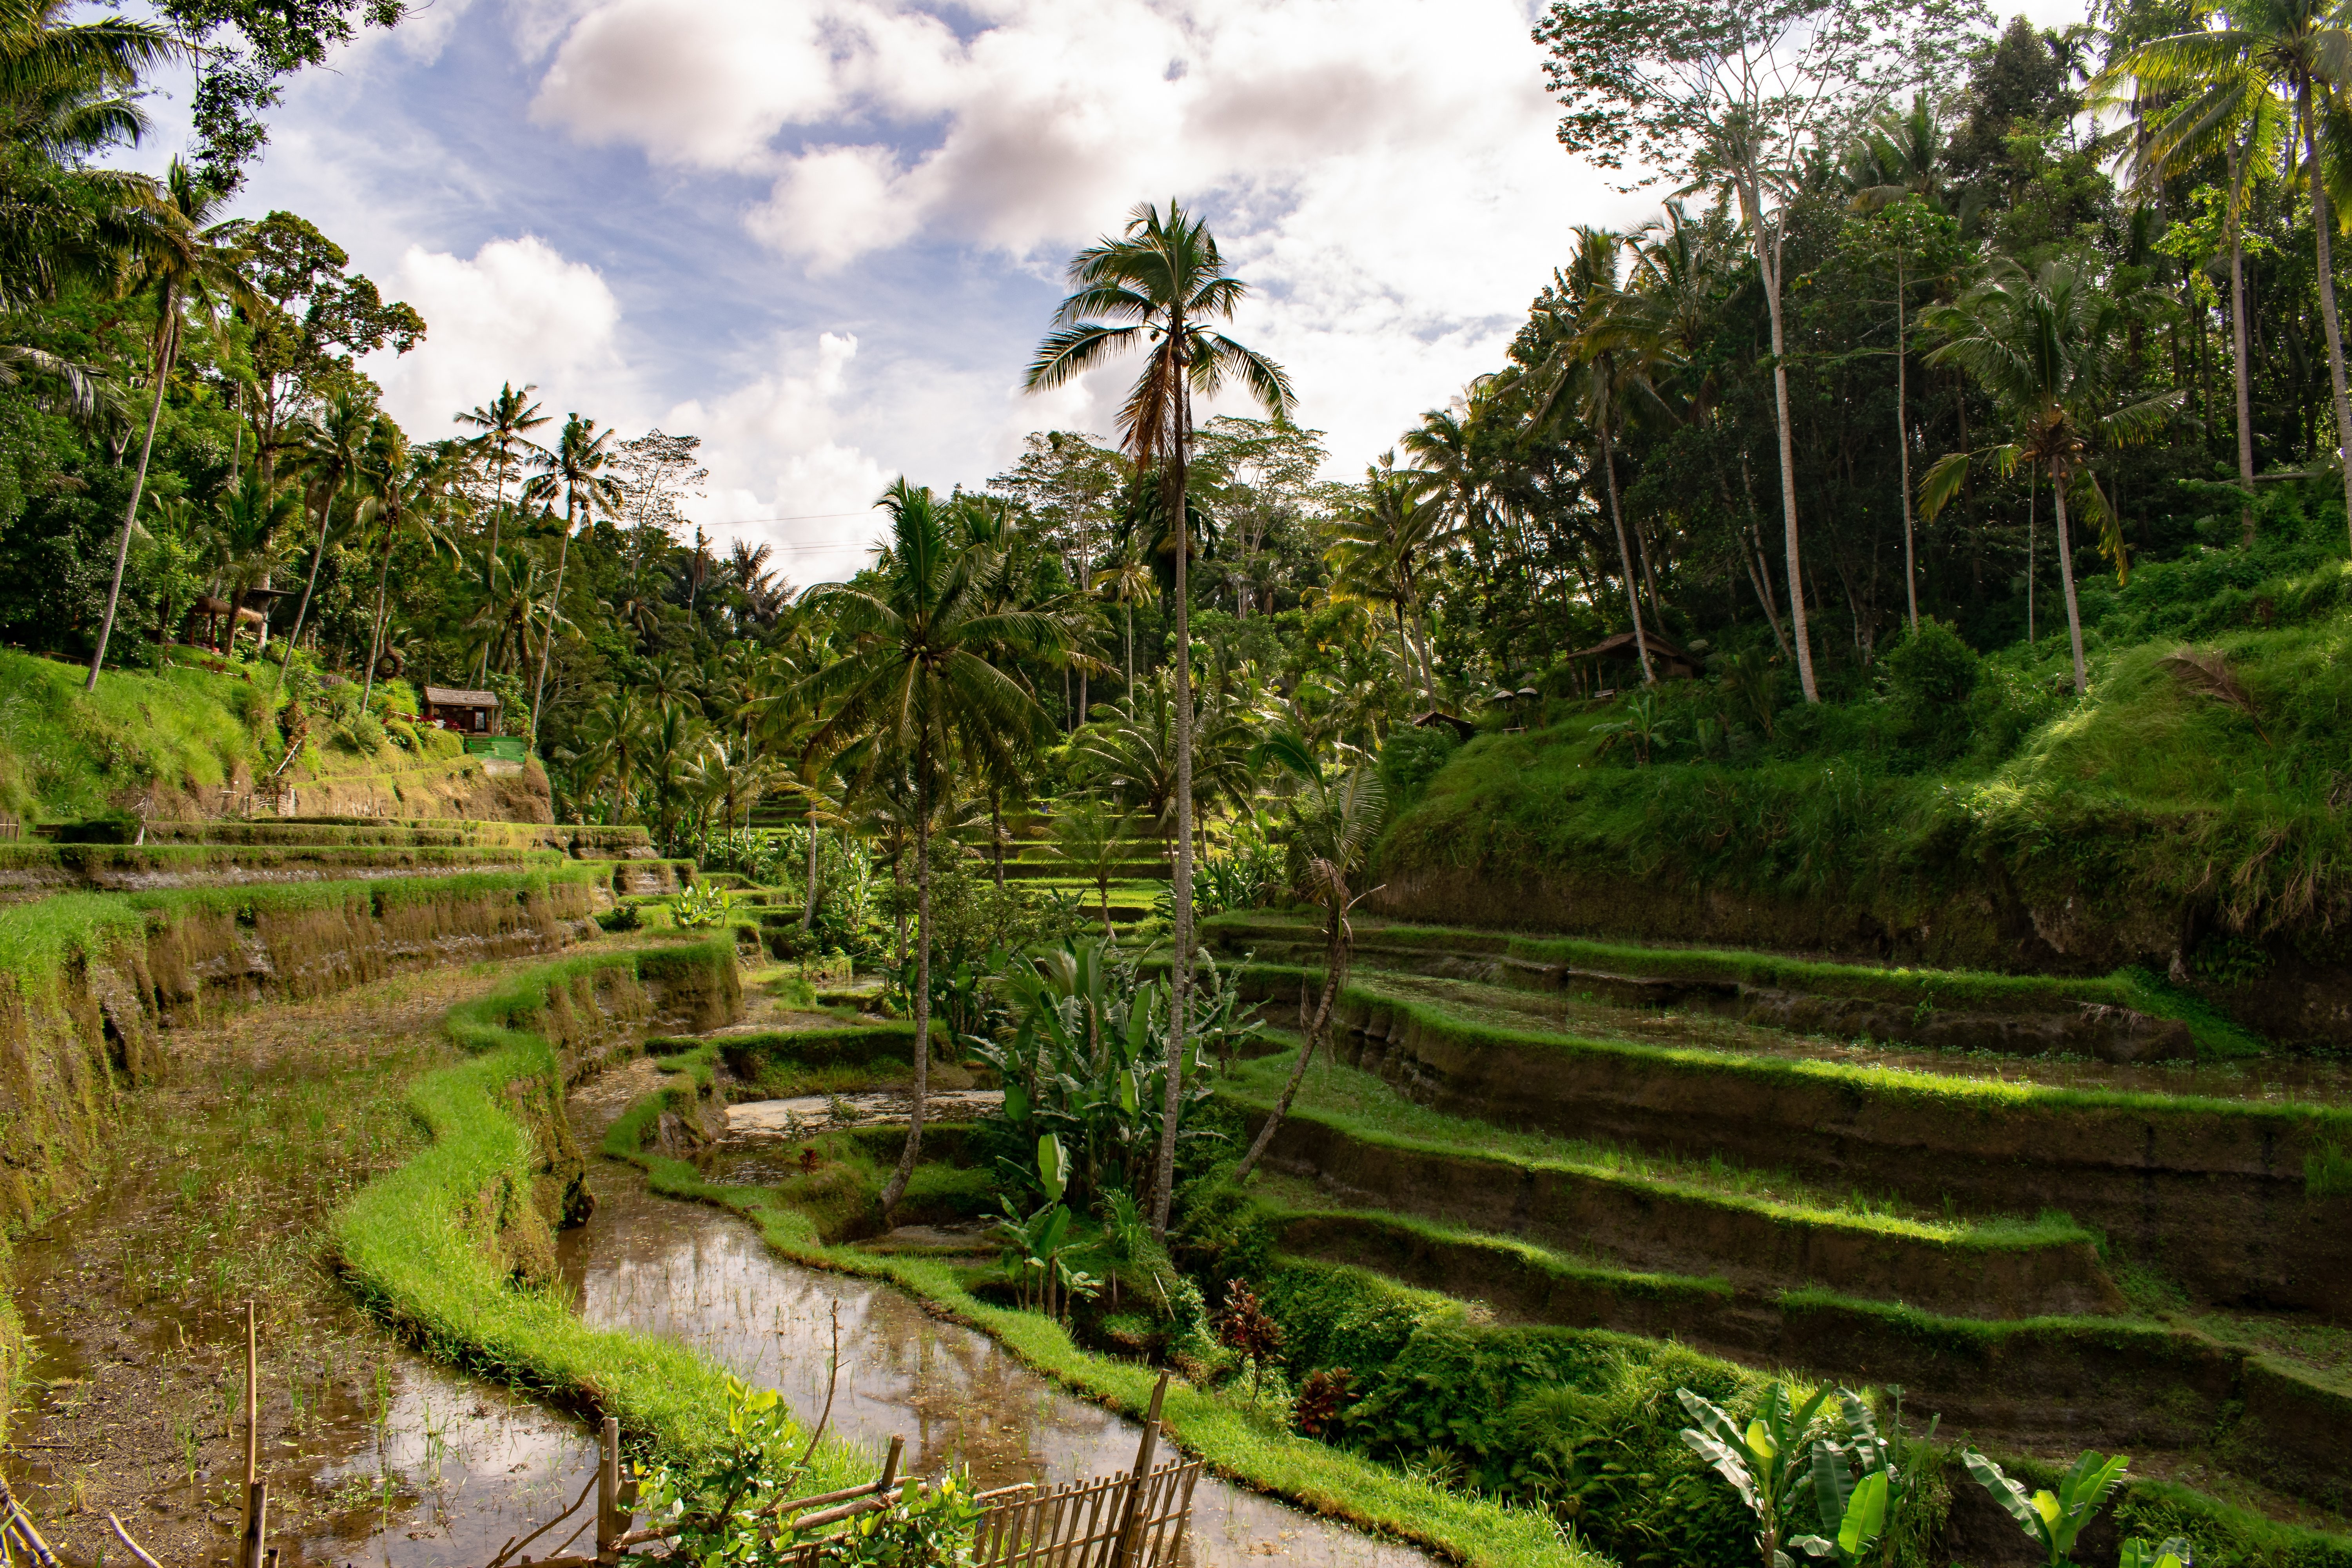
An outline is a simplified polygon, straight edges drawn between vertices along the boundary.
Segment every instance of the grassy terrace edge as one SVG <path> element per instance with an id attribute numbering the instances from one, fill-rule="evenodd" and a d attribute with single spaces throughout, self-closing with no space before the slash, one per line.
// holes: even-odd
<path id="1" fill-rule="evenodd" d="M 563 1067 L 548 1022 L 604 984 L 644 984 L 699 966 L 733 973 L 732 942 L 722 937 L 672 948 L 581 954 L 531 968 L 490 995 L 451 1008 L 444 1027 L 467 1058 L 419 1079 L 405 1099 L 433 1140 L 416 1157 L 361 1190 L 334 1219 L 333 1233 L 340 1268 L 362 1305 L 437 1358 L 473 1373 L 529 1388 L 561 1405 L 616 1415 L 630 1440 L 669 1454 L 705 1452 L 723 1438 L 725 1373 L 707 1357 L 673 1342 L 635 1331 L 590 1328 L 554 1292 L 516 1284 L 496 1242 L 499 1229 L 518 1223 L 548 1150 L 508 1109 L 514 1088 L 561 1100 Z M 853 1445 L 830 1440 L 816 1460 L 814 1483 L 829 1489 L 870 1476 L 876 1458 Z"/>
<path id="2" fill-rule="evenodd" d="M 1517 1047 L 1606 1057 L 1675 1068 L 1824 1086 L 1864 1097 L 1973 1107 L 2115 1111 L 2159 1116 L 2200 1116 L 2275 1122 L 2332 1134 L 2352 1153 L 2352 1109 L 2295 1101 L 2261 1101 L 1945 1076 L 1912 1069 L 1601 1039 L 1572 1033 L 1510 1028 L 1465 1018 L 1423 999 L 1379 989 L 1378 977 L 1358 971 L 1342 989 L 1339 1004 L 1401 1015 L 1465 1042 L 1484 1038 Z M 1321 984 L 1323 971 L 1300 966 L 1238 961 L 1224 966 L 1246 986 L 1275 982 Z"/>
<path id="3" fill-rule="evenodd" d="M 1201 1456 L 1222 1476 L 1348 1523 L 1432 1547 L 1475 1568 L 1611 1568 L 1608 1560 L 1568 1540 L 1540 1513 L 1454 1494 L 1308 1438 L 1268 1433 L 1227 1399 L 1177 1381 L 1172 1381 L 1162 1410 L 1166 1429 L 1186 1450 Z M 662 1108 L 690 1104 L 716 1058 L 718 1042 L 707 1042 L 664 1060 L 688 1082 L 667 1085 L 639 1100 L 608 1131 L 602 1152 L 641 1167 L 656 1194 L 725 1208 L 749 1220 L 775 1252 L 804 1266 L 889 1282 L 917 1298 L 936 1314 L 987 1333 L 1034 1371 L 1108 1408 L 1139 1419 L 1148 1406 L 1155 1371 L 1081 1350 L 1061 1326 L 1039 1316 L 992 1305 L 971 1295 L 950 1266 L 936 1260 L 825 1245 L 808 1213 L 772 1200 L 763 1191 L 708 1183 L 692 1164 L 642 1149 L 643 1130 Z"/>
<path id="4" fill-rule="evenodd" d="M 2145 971 L 2126 968 L 2107 975 L 2070 977 L 1902 966 L 1893 968 L 1725 949 L 1627 942 L 1564 936 L 1548 937 L 1473 928 L 1364 921 L 1359 926 L 1359 951 L 1376 952 L 1384 946 L 1434 952 L 1456 952 L 1648 977 L 1717 982 L 1914 1005 L 1994 1012 L 2032 1012 L 2088 1004 L 2123 1007 L 2188 1024 L 2202 1054 L 2240 1057 L 2264 1049 L 2263 1041 L 2200 1000 Z M 1203 942 L 1244 944 L 1250 937 L 1286 942 L 1320 941 L 1314 928 L 1259 910 L 1214 915 L 1202 921 Z"/>

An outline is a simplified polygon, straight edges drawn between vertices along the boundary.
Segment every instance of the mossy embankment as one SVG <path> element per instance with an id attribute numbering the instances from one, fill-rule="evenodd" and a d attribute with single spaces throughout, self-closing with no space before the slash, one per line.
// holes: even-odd
<path id="1" fill-rule="evenodd" d="M 299 808 L 312 814 L 551 822 L 549 783 L 537 762 L 498 765 L 466 752 L 461 736 L 359 713 L 356 684 L 320 690 L 306 666 L 292 684 L 311 690 L 307 704 L 292 693 L 274 665 L 221 665 L 205 658 L 164 665 L 151 672 L 106 670 L 94 691 L 83 690 L 86 668 L 27 654 L 0 651 L 0 810 L 27 822 L 124 817 L 191 822 L 252 807 L 257 795 L 276 808 L 290 786 Z"/>
<path id="2" fill-rule="evenodd" d="M 117 1089 L 163 1069 L 170 1048 L 167 1026 L 224 1003 L 314 996 L 411 968 L 551 951 L 575 937 L 595 906 L 599 868 L 583 862 L 520 869 L 247 887 L 194 887 L 118 893 L 66 893 L 13 908 L 0 926 L 0 1079 L 9 1115 L 0 1132 L 0 1200 L 19 1225 L 71 1190 L 87 1165 Z"/>
<path id="3" fill-rule="evenodd" d="M 2352 826 L 2338 804 L 2352 750 L 2339 716 L 2352 689 L 2352 623 L 2341 590 L 2352 569 L 2338 560 L 2257 584 L 2233 584 L 2219 552 L 2212 558 L 2136 574 L 2130 590 L 2095 595 L 2092 693 L 2077 700 L 2017 648 L 1986 659 L 1967 700 L 1936 707 L 1866 694 L 1843 704 L 1782 709 L 1768 726 L 1737 693 L 1706 681 L 1658 693 L 1665 739 L 1644 766 L 1606 728 L 1626 717 L 1613 704 L 1560 704 L 1548 728 L 1475 737 L 1402 809 L 1381 842 L 1372 909 L 1402 919 L 2084 976 L 2135 964 L 2181 978 L 2241 1021 L 2280 1041 L 2331 1043 L 2352 1020 Z M 2219 701 L 2165 662 L 2188 641 L 2225 660 L 2247 704 Z M 2226 597 L 2247 620 L 2213 622 L 2209 605 Z M 2244 608 L 2258 602 L 2273 612 L 2267 626 Z"/>
<path id="4" fill-rule="evenodd" d="M 427 1150 L 358 1194 L 335 1221 L 338 1259 L 353 1289 L 374 1313 L 450 1363 L 566 1404 L 618 1416 L 630 1441 L 676 1455 L 706 1451 L 724 1436 L 725 1373 L 705 1358 L 669 1341 L 584 1326 L 569 1303 L 551 1291 L 554 1228 L 580 1209 L 583 1163 L 562 1108 L 566 1084 L 663 1030 L 708 1029 L 735 1016 L 740 994 L 732 941 L 721 937 L 659 948 L 581 954 L 526 973 L 495 994 L 452 1009 L 446 1028 L 470 1058 L 425 1077 L 409 1091 L 409 1103 L 432 1137 Z M 872 1463 L 870 1456 L 835 1446 L 821 1458 L 819 1481 L 832 1483 Z"/>
<path id="5" fill-rule="evenodd" d="M 1399 1085 L 1430 1109 L 1492 1123 L 1771 1169 L 1899 1196 L 1924 1208 L 1993 1217 L 2061 1211 L 2103 1235 L 2112 1251 L 2168 1274 L 2202 1301 L 2344 1315 L 2352 1280 L 2352 1112 L 2328 1106 L 2037 1086 L 1817 1061 L 1662 1047 L 1497 1026 L 1382 989 L 1376 976 L 1359 976 L 1335 1007 L 1339 1059 Z M 1258 964 L 1243 972 L 1244 994 L 1282 1008 L 1294 1005 L 1310 972 Z"/>
<path id="6" fill-rule="evenodd" d="M 559 841 L 509 846 L 476 843 L 393 844 L 341 841 L 334 826 L 320 828 L 289 823 L 282 842 L 100 844 L 0 843 L 0 907 L 71 891 L 136 892 L 193 888 L 229 888 L 303 881 L 444 876 L 466 870 L 557 867 L 583 858 L 593 866 L 593 879 L 616 897 L 667 895 L 693 881 L 694 862 L 646 856 L 583 855 Z"/>

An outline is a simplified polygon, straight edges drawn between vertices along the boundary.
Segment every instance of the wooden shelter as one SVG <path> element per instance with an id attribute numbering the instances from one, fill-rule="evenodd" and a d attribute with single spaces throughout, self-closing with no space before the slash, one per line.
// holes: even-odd
<path id="1" fill-rule="evenodd" d="M 1612 684 L 1598 679 L 1599 671 L 1608 663 L 1623 662 L 1634 665 L 1633 680 L 1638 683 L 1640 653 L 1634 634 L 1629 630 L 1604 638 L 1591 646 L 1567 655 L 1567 660 L 1595 671 L 1596 685 Z M 1643 628 L 1653 671 L 1658 679 L 1693 679 L 1700 672 L 1700 661 L 1649 628 Z"/>
<path id="2" fill-rule="evenodd" d="M 425 719 L 468 734 L 488 735 L 497 732 L 501 702 L 497 694 L 489 690 L 440 688 L 427 685 L 421 689 Z"/>
<path id="3" fill-rule="evenodd" d="M 1433 709 L 1421 714 L 1412 721 L 1415 728 L 1428 728 L 1444 727 L 1453 730 L 1459 739 L 1467 742 L 1476 731 L 1476 725 L 1467 719 Z"/>

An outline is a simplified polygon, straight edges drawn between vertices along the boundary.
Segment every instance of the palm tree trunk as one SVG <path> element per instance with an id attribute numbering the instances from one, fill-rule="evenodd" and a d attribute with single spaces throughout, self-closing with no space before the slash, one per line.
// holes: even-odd
<path id="1" fill-rule="evenodd" d="M 804 906 L 801 927 L 804 936 L 812 931 L 817 900 L 818 856 L 818 808 L 813 792 L 808 813 L 808 847 L 804 893 Z"/>
<path id="2" fill-rule="evenodd" d="M 2053 502 L 2055 510 L 2059 561 L 2070 638 L 2075 691 L 2079 697 L 2087 691 L 2086 669 L 2076 593 L 2072 573 L 2071 547 L 2063 475 L 2053 465 Z"/>
<path id="3" fill-rule="evenodd" d="M 1237 1185 L 1247 1179 L 1265 1151 L 1295 1100 L 1318 1038 L 1328 1034 L 1336 996 L 1344 984 L 1347 966 L 1345 910 L 1347 904 L 1344 889 L 1336 889 L 1327 927 L 1327 973 L 1325 984 L 1282 1095 L 1260 1129 L 1245 1156 L 1235 1168 L 1232 1180 Z"/>
<path id="4" fill-rule="evenodd" d="M 371 645 L 363 686 L 362 708 L 363 712 L 371 697 L 376 668 L 381 657 L 381 647 L 384 628 L 385 602 L 388 584 L 388 574 L 392 545 L 388 539 L 380 570 L 378 592 L 374 614 L 372 619 Z"/>
<path id="5" fill-rule="evenodd" d="M 1811 653 L 1806 606 L 1804 601 L 1788 384 L 1779 239 L 1777 234 L 1768 237 L 1756 170 L 1742 169 L 1738 184 L 1766 296 L 1772 353 L 1776 422 L 1784 518 L 1787 586 L 1791 608 L 1790 627 L 1803 696 L 1809 704 L 1820 701 Z"/>
<path id="6" fill-rule="evenodd" d="M 1911 632 L 1916 637 L 1918 630 L 1918 605 L 1916 577 L 1915 531 L 1908 447 L 1907 426 L 1906 276 L 1901 249 L 1895 251 L 1897 277 L 1896 314 L 1897 345 L 1897 403 L 1896 413 L 1908 619 Z"/>
<path id="7" fill-rule="evenodd" d="M 1132 599 L 1129 598 L 1125 605 L 1125 663 L 1126 667 L 1125 697 L 1129 718 L 1131 723 L 1134 716 L 1133 691 L 1134 684 L 1133 636 L 1133 618 Z"/>
<path id="8" fill-rule="evenodd" d="M 292 658 L 299 649 L 299 639 L 305 624 L 308 607 L 313 596 L 323 557 L 334 497 L 341 487 L 339 483 L 327 489 L 322 497 L 320 509 L 320 529 L 314 547 L 313 559 L 303 594 L 298 605 L 298 615 L 288 639 L 272 689 L 282 687 Z"/>
<path id="9" fill-rule="evenodd" d="M 176 345 L 176 333 L 170 333 L 157 360 L 155 386 L 133 484 L 119 538 L 107 607 L 85 685 L 85 690 L 94 692 L 118 610 L 121 588 L 126 566 L 128 547 L 152 453 L 152 448 Z M 167 313 L 175 307 L 167 296 L 164 307 Z"/>
<path id="10" fill-rule="evenodd" d="M 2255 541 L 2256 524 L 2252 502 L 2254 485 L 2253 437 L 2251 407 L 2251 360 L 2241 220 L 2236 207 L 2240 180 L 2240 153 L 2233 143 L 2228 148 L 2229 205 L 2226 210 L 2231 268 L 2233 371 L 2239 468 L 2246 500 L 2242 514 L 2242 545 L 2250 549 Z"/>
<path id="11" fill-rule="evenodd" d="M 2331 213 L 2325 176 L 2317 153 L 2312 84 L 2307 78 L 2299 83 L 2298 105 L 2308 166 L 2312 199 L 2319 301 L 2326 337 L 2347 516 L 2347 529 L 2352 529 L 2352 394 L 2348 394 L 2343 341 L 2332 274 Z"/>
<path id="12" fill-rule="evenodd" d="M 572 510 L 568 503 L 565 530 L 559 547 L 559 568 L 551 599 L 547 629 L 542 640 L 542 649 L 534 688 L 529 735 L 529 744 L 535 751 L 540 710 L 557 620 L 561 614 L 561 595 L 568 556 L 568 545 L 572 524 Z M 732 824 L 731 787 L 729 804 L 730 831 Z"/>
<path id="13" fill-rule="evenodd" d="M 506 447 L 501 443 L 492 519 L 492 526 L 487 559 L 492 565 L 490 571 L 494 572 L 499 539 L 499 526 L 504 503 L 503 493 L 504 478 L 508 457 Z M 489 648 L 487 641 L 483 647 L 477 675 L 477 688 L 486 682 Z"/>
<path id="14" fill-rule="evenodd" d="M 918 747 L 917 886 L 917 968 L 913 1002 L 915 1034 L 913 1051 L 914 1079 L 909 1130 L 900 1158 L 878 1202 L 885 1224 L 905 1193 L 919 1153 L 927 1097 L 929 1043 L 930 878 L 928 854 L 930 813 L 928 742 Z"/>
<path id="15" fill-rule="evenodd" d="M 1607 493 L 1620 552 L 1627 600 L 1644 684 L 1654 682 L 1637 595 L 1637 587 L 1613 470 L 1613 447 L 1610 438 L 1606 409 L 1597 427 Z"/>
<path id="16" fill-rule="evenodd" d="M 1192 966 L 1192 713 L 1189 660 L 1188 562 L 1190 544 L 1186 492 L 1186 443 L 1190 434 L 1189 396 L 1181 383 L 1182 367 L 1171 417 L 1176 426 L 1166 483 L 1177 543 L 1174 580 L 1175 647 L 1174 651 L 1176 838 L 1172 889 L 1172 945 L 1171 973 L 1171 1009 L 1166 1052 L 1163 1115 L 1151 1194 L 1151 1226 L 1154 1241 L 1164 1243 L 1172 1195 L 1172 1175 L 1181 1103 L 1181 1078 Z M 1170 327 L 1175 342 L 1181 342 L 1182 324 L 1178 321 Z"/>
<path id="17" fill-rule="evenodd" d="M 1002 786 L 992 786 L 990 796 L 991 805 L 992 847 L 993 858 L 994 882 L 999 892 L 1003 892 L 1005 881 L 1004 862 L 1004 831 L 1002 814 Z"/>

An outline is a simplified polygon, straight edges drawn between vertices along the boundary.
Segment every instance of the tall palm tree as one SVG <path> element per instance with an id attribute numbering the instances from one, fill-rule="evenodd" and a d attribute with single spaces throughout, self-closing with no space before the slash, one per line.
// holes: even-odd
<path id="1" fill-rule="evenodd" d="M 1041 713 L 1032 695 L 1006 668 L 1012 658 L 1052 656 L 1066 648 L 1067 630 L 1053 617 L 1024 610 L 987 612 L 979 602 L 973 561 L 953 548 L 932 493 L 899 479 L 877 503 L 891 512 L 891 540 L 875 588 L 832 583 L 812 590 L 812 598 L 833 612 L 847 649 L 803 682 L 803 700 L 828 714 L 812 737 L 819 747 L 842 747 L 862 738 L 877 767 L 910 770 L 917 797 L 918 957 L 913 995 L 916 1020 L 913 1107 L 908 1141 L 879 1202 L 886 1217 L 902 1198 L 919 1152 L 928 1089 L 930 1002 L 930 824 L 951 763 L 982 772 L 1004 772 L 1034 745 Z"/>
<path id="2" fill-rule="evenodd" d="M 2251 546 L 2255 535 L 2253 428 L 2251 406 L 2251 334 L 2244 279 L 2242 223 L 2256 175 L 2274 160 L 2288 132 L 2288 111 L 2274 88 L 2271 65 L 2252 47 L 2215 48 L 2207 44 L 2208 30 L 2144 43 L 2111 63 L 2093 85 L 2106 101 L 2122 101 L 2129 83 L 2140 132 L 2135 149 L 2133 174 L 2143 193 L 2160 193 L 2165 180 L 2189 175 L 2218 155 L 2224 164 L 2223 237 L 2230 258 L 2233 384 L 2241 483 L 2247 499 L 2242 511 L 2242 540 Z"/>
<path id="3" fill-rule="evenodd" d="M 443 445 L 411 450 L 388 419 L 379 427 L 389 434 L 369 456 L 361 476 L 370 493 L 364 504 L 377 528 L 379 577 L 362 700 L 363 709 L 370 699 L 384 644 L 389 568 L 394 552 L 404 537 L 416 537 L 432 554 L 446 544 L 455 556 L 456 547 L 444 530 L 443 518 L 453 505 L 459 457 Z"/>
<path id="4" fill-rule="evenodd" d="M 1636 392 L 1650 393 L 1650 371 L 1668 357 L 1667 342 L 1642 303 L 1621 289 L 1620 266 L 1626 237 L 1591 226 L 1578 226 L 1576 255 L 1554 285 L 1560 302 L 1545 312 L 1551 318 L 1552 348 L 1528 377 L 1541 392 L 1528 422 L 1538 430 L 1556 422 L 1564 407 L 1579 408 L 1591 425 L 1617 541 L 1636 647 L 1645 683 L 1654 679 L 1639 601 L 1633 558 L 1616 481 L 1613 438 L 1624 402 Z M 1654 574 L 1646 573 L 1653 615 L 1659 607 Z"/>
<path id="5" fill-rule="evenodd" d="M 1140 469 L 1159 472 L 1166 515 L 1178 520 L 1173 586 L 1180 829 L 1172 892 L 1174 951 L 1164 1113 L 1151 1198 L 1153 1236 L 1165 1236 L 1181 1097 L 1181 1075 L 1192 963 L 1190 636 L 1187 567 L 1191 548 L 1186 479 L 1194 395 L 1210 395 L 1232 380 L 1274 418 L 1289 419 L 1296 397 L 1282 368 L 1209 325 L 1231 319 L 1247 287 L 1230 274 L 1206 223 L 1171 202 L 1164 214 L 1152 203 L 1139 205 L 1119 237 L 1106 237 L 1074 258 L 1067 271 L 1072 287 L 1024 378 L 1031 392 L 1057 387 L 1134 347 L 1146 350 L 1146 363 L 1119 413 L 1121 440 Z"/>
<path id="6" fill-rule="evenodd" d="M 2352 527 L 2352 406 L 2333 270 L 2334 215 L 2329 166 L 2347 151 L 2331 144 L 2341 135 L 2331 123 L 2341 114 L 2339 93 L 2352 83 L 2352 26 L 2338 0 L 2240 0 L 2227 9 L 2228 26 L 2187 31 L 2143 43 L 2113 66 L 2110 76 L 2128 75 L 2152 92 L 2180 97 L 2150 145 L 2160 163 L 2237 144 L 2262 127 L 2261 95 L 2276 91 L 2285 97 L 2310 197 L 2319 303 L 2326 346 L 2348 521 Z M 2242 479 L 2251 479 L 2251 446 L 2242 441 Z M 2242 284 L 2233 284 L 2233 314 L 2242 323 Z M 2233 271 L 2238 265 L 2234 213 L 2231 224 Z M 2247 359 L 2241 325 L 2238 355 L 2242 367 Z M 2247 172 L 2231 167 L 2231 184 L 2237 187 Z M 2231 207 L 2243 196 L 2233 187 Z"/>
<path id="7" fill-rule="evenodd" d="M 1137 601 L 1150 595 L 1156 586 L 1151 572 L 1139 550 L 1130 546 L 1093 575 L 1094 589 L 1120 604 L 1124 612 L 1125 702 L 1129 718 L 1133 718 L 1135 673 L 1133 654 L 1134 606 Z M 1078 718 L 1082 723 L 1087 715 L 1082 711 Z"/>
<path id="8" fill-rule="evenodd" d="M 610 459 L 611 431 L 598 431 L 594 421 L 569 415 L 554 447 L 534 459 L 539 470 L 525 489 L 525 499 L 548 499 L 560 489 L 564 502 L 564 519 L 552 596 L 560 607 L 570 540 L 576 518 L 618 512 L 623 494 L 617 479 L 603 471 Z M 552 630 L 542 643 L 531 705 L 529 738 L 535 746 L 549 658 L 554 640 Z"/>
<path id="9" fill-rule="evenodd" d="M 505 507 L 504 487 L 510 461 L 519 455 L 527 458 L 539 455 L 542 449 L 529 439 L 529 433 L 551 421 L 530 397 L 537 389 L 533 383 L 520 389 L 504 383 L 499 395 L 486 404 L 453 416 L 456 423 L 480 432 L 474 439 L 478 449 L 496 454 L 494 497 L 488 555 L 494 559 L 499 548 L 500 523 Z M 478 681 L 487 676 L 487 647 L 482 666 L 478 669 Z"/>
<path id="10" fill-rule="evenodd" d="M 2075 263 L 2053 260 L 2031 274 L 2007 261 L 1954 304 L 1923 310 L 1922 322 L 1945 338 L 1927 363 L 1962 366 L 1985 388 L 2014 433 L 2010 442 L 1980 452 L 1955 452 L 1940 459 L 1921 481 L 1921 511 L 1931 519 L 1960 490 L 1974 459 L 1983 457 L 2003 475 L 2023 466 L 2052 481 L 2076 694 L 2087 691 L 2087 676 L 2071 552 L 2068 504 L 2069 493 L 2101 531 L 2103 549 L 2124 574 L 2126 559 L 2120 524 L 2089 466 L 2095 448 L 2137 441 L 2157 429 L 2179 400 L 2178 389 L 2126 403 L 2117 400 L 2126 367 L 2120 340 L 2126 323 L 2123 307 Z"/>
<path id="11" fill-rule="evenodd" d="M 1423 618 L 1423 575 L 1430 561 L 1460 538 L 1460 531 L 1432 476 L 1418 469 L 1396 470 L 1392 466 L 1393 454 L 1385 454 L 1379 465 L 1369 470 L 1361 501 L 1343 508 L 1331 522 L 1332 542 L 1325 553 L 1334 571 L 1333 596 L 1388 604 L 1395 619 L 1400 644 L 1427 700 L 1434 703 L 1433 665 Z"/>
<path id="12" fill-rule="evenodd" d="M 150 292 L 157 317 L 150 337 L 151 404 L 131 489 L 119 535 L 108 601 L 84 688 L 95 690 L 117 614 L 131 537 L 137 517 L 167 386 L 182 344 L 187 312 L 215 313 L 224 306 L 250 297 L 238 268 L 238 224 L 218 220 L 226 197 L 198 180 L 183 161 L 173 159 L 161 192 L 133 211 L 132 261 L 137 289 Z"/>
<path id="13" fill-rule="evenodd" d="M 274 574 L 290 555 L 294 538 L 289 527 L 301 517 L 300 499 L 289 489 L 268 486 L 256 461 L 248 466 L 215 503 L 213 533 L 215 585 L 226 591 L 231 607 L 229 636 L 233 643 L 236 630 L 236 612 L 244 608 L 247 591 L 268 586 Z"/>
<path id="14" fill-rule="evenodd" d="M 275 684 L 281 686 L 299 644 L 325 555 L 334 504 L 364 460 L 378 425 L 378 414 L 372 401 L 360 391 L 346 389 L 332 396 L 320 422 L 303 434 L 303 457 L 314 479 L 310 491 L 315 499 L 318 528 L 310 566 Z"/>

